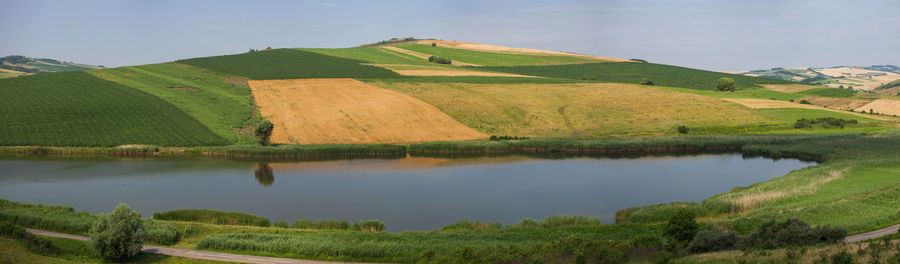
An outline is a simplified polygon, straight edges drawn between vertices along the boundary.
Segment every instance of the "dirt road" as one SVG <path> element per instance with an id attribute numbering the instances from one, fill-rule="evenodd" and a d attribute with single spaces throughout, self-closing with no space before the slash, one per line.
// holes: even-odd
<path id="1" fill-rule="evenodd" d="M 141 251 L 149 253 L 197 259 L 228 262 L 247 263 L 276 264 L 330 264 L 341 263 L 364 264 L 366 263 L 336 262 L 308 260 L 255 256 L 224 253 L 207 251 L 183 249 L 148 245 L 144 245 Z M 26 231 L 36 235 L 72 239 L 82 241 L 89 241 L 88 237 L 66 234 L 26 228 Z"/>

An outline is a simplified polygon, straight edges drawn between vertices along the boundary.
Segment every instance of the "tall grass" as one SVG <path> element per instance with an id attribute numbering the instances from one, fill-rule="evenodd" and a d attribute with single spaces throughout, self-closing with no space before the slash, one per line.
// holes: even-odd
<path id="1" fill-rule="evenodd" d="M 291 228 L 298 229 L 307 229 L 330 230 L 345 230 L 350 228 L 350 227 L 347 221 L 330 220 L 314 221 L 308 220 L 297 220 L 290 225 Z"/>
<path id="2" fill-rule="evenodd" d="M 400 145 L 376 144 L 361 145 L 357 144 L 332 144 L 330 145 L 283 145 L 269 146 L 247 145 L 216 147 L 199 147 L 188 150 L 184 154 L 191 155 L 214 156 L 222 156 L 239 159 L 291 160 L 313 160 L 343 158 L 400 158 L 405 157 L 406 153 L 405 147 Z"/>
<path id="3" fill-rule="evenodd" d="M 157 212 L 153 214 L 153 219 L 158 220 L 179 221 L 198 222 L 212 224 L 233 225 L 256 226 L 267 227 L 271 225 L 268 219 L 241 212 L 226 212 L 208 209 L 180 209 L 162 212 Z"/>
<path id="4" fill-rule="evenodd" d="M 0 199 L 0 220 L 12 223 L 16 225 L 33 228 L 60 232 L 80 234 L 86 234 L 90 229 L 94 222 L 98 219 L 96 215 L 80 212 L 75 212 L 74 208 L 70 206 L 30 204 Z"/>

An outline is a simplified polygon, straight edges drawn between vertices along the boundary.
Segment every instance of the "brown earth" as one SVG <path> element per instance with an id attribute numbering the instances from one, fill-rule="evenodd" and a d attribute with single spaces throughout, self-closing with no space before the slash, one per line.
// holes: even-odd
<path id="1" fill-rule="evenodd" d="M 396 143 L 484 139 L 486 135 L 463 125 L 433 106 L 401 93 L 380 88 L 352 79 L 295 79 L 291 80 L 266 80 L 262 81 L 250 80 L 249 84 L 262 115 L 272 121 L 275 126 L 271 140 L 275 143 L 304 144 L 351 144 Z"/>
<path id="2" fill-rule="evenodd" d="M 385 46 L 381 48 L 383 48 L 394 51 L 414 56 L 427 60 L 431 55 L 400 48 L 392 46 Z M 482 65 L 478 65 L 469 63 L 461 62 L 456 60 L 452 60 L 452 65 L 463 66 L 480 66 Z"/>
<path id="3" fill-rule="evenodd" d="M 606 61 L 622 62 L 627 61 L 622 59 L 596 56 L 581 54 L 565 52 L 542 50 L 536 49 L 516 48 L 485 44 L 471 43 L 454 41 L 436 40 L 423 40 L 418 43 L 428 45 L 432 43 L 442 46 L 476 51 L 497 52 L 507 53 L 528 54 L 538 54 L 559 55 L 583 57 Z"/>
<path id="4" fill-rule="evenodd" d="M 823 106 L 829 108 L 840 109 L 844 110 L 855 109 L 867 104 L 873 100 L 842 98 L 825 97 L 817 96 L 807 96 L 800 99 L 796 101 L 805 100 L 810 102 L 814 105 Z"/>
<path id="5" fill-rule="evenodd" d="M 900 115 L 900 100 L 883 99 L 879 99 L 872 102 L 857 108 L 857 111 L 865 111 L 867 112 L 871 110 L 876 113 L 884 114 L 889 115 Z"/>
<path id="6" fill-rule="evenodd" d="M 821 86 L 804 85 L 798 84 L 758 84 L 767 89 L 780 92 L 787 93 L 793 93 L 800 92 L 816 88 L 825 88 Z"/>

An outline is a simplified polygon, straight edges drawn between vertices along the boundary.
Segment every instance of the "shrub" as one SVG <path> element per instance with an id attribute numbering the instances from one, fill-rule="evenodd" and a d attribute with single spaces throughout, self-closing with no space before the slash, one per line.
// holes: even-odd
<path id="1" fill-rule="evenodd" d="M 835 254 L 830 257 L 830 263 L 835 264 L 852 264 L 856 263 L 853 258 L 852 254 L 842 250 L 842 251 Z"/>
<path id="2" fill-rule="evenodd" d="M 26 232 L 25 232 L 24 228 L 17 226 L 14 224 L 6 222 L 0 222 L 0 236 L 3 236 L 11 238 L 20 238 L 24 236 Z"/>
<path id="3" fill-rule="evenodd" d="M 228 212 L 206 209 L 181 209 L 162 212 L 157 212 L 153 214 L 153 219 L 159 220 L 180 221 L 197 222 L 213 224 L 256 226 L 267 227 L 271 225 L 268 219 L 245 213 L 237 212 Z"/>
<path id="4" fill-rule="evenodd" d="M 269 144 L 269 139 L 274 128 L 274 125 L 268 120 L 262 120 L 257 126 L 254 133 L 258 140 L 260 145 L 264 146 Z"/>
<path id="5" fill-rule="evenodd" d="M 174 244 L 178 241 L 180 237 L 175 226 L 170 223 L 159 222 L 147 219 L 143 220 L 143 225 L 146 231 L 146 235 L 147 241 L 153 242 L 164 245 L 170 245 Z"/>
<path id="6" fill-rule="evenodd" d="M 384 230 L 386 225 L 382 222 L 378 220 L 365 220 L 354 223 L 352 229 L 355 230 L 367 232 L 379 232 Z"/>
<path id="7" fill-rule="evenodd" d="M 692 242 L 688 246 L 687 250 L 692 253 L 702 253 L 726 250 L 734 249 L 736 247 L 737 237 L 734 233 L 718 233 L 707 230 L 697 232 Z"/>
<path id="8" fill-rule="evenodd" d="M 431 45 L 432 47 L 436 47 L 436 43 L 432 42 Z"/>
<path id="9" fill-rule="evenodd" d="M 493 135 L 488 139 L 492 141 L 509 140 L 522 140 L 529 139 L 529 137 L 509 136 L 503 135 L 505 136 L 499 136 Z"/>
<path id="10" fill-rule="evenodd" d="M 813 104 L 811 102 L 805 99 L 801 99 L 799 103 L 801 104 L 805 104 L 809 105 Z"/>
<path id="11" fill-rule="evenodd" d="M 806 118 L 796 120 L 793 127 L 798 128 L 810 128 L 814 127 L 831 128 L 843 128 L 848 125 L 858 124 L 857 120 L 840 119 L 831 117 L 826 117 L 827 118 L 804 119 Z"/>
<path id="12" fill-rule="evenodd" d="M 89 247 L 104 259 L 109 260 L 116 261 L 128 258 L 137 255 L 142 247 L 146 235 L 142 221 L 139 213 L 132 211 L 126 204 L 121 204 L 113 210 L 111 214 L 102 216 L 91 228 L 90 235 Z"/>
<path id="13" fill-rule="evenodd" d="M 664 227 L 665 234 L 680 242 L 688 242 L 695 237 L 698 231 L 698 225 L 694 219 L 695 215 L 692 211 L 682 208 L 671 215 Z"/>
<path id="14" fill-rule="evenodd" d="M 688 134 L 689 130 L 689 128 L 683 125 L 679 126 L 677 128 L 678 133 L 683 134 Z"/>
<path id="15" fill-rule="evenodd" d="M 198 228 L 191 224 L 188 224 L 184 226 L 183 236 L 188 237 L 186 236 L 191 236 L 199 232 L 199 228 Z"/>
<path id="16" fill-rule="evenodd" d="M 642 80 L 641 78 L 640 84 L 645 85 L 650 85 L 650 86 L 654 85 L 653 81 L 647 78 L 643 78 Z"/>
<path id="17" fill-rule="evenodd" d="M 833 228 L 828 226 L 818 227 L 811 227 L 804 222 L 796 219 L 789 219 L 783 222 L 777 222 L 771 221 L 764 223 L 739 243 L 739 247 L 743 249 L 770 249 L 788 246 L 798 246 L 811 245 L 821 243 L 836 243 L 842 241 L 846 235 L 846 231 L 839 228 Z"/>
<path id="18" fill-rule="evenodd" d="M 343 230 L 349 228 L 349 224 L 345 221 L 330 220 L 318 221 L 313 222 L 309 220 L 299 220 L 292 223 L 291 228 L 302 229 L 332 229 Z"/>
<path id="19" fill-rule="evenodd" d="M 725 77 L 721 77 L 723 78 L 718 79 L 717 84 L 716 88 L 720 91 L 725 91 L 734 92 L 736 88 L 736 83 L 733 79 Z"/>
<path id="20" fill-rule="evenodd" d="M 441 57 L 435 56 L 430 56 L 428 59 L 429 63 L 430 62 L 441 64 L 452 64 L 452 59 L 448 58 Z"/>

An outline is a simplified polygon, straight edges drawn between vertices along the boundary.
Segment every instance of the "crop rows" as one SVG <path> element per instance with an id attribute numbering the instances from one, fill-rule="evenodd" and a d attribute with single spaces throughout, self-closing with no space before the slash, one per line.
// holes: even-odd
<path id="1" fill-rule="evenodd" d="M 317 53 L 293 49 L 275 49 L 238 54 L 181 60 L 177 62 L 226 73 L 234 74 L 257 80 L 274 79 L 321 78 L 365 78 L 398 77 L 393 71 L 373 66 L 361 65 L 362 61 L 353 60 L 330 56 Z"/>
<path id="2" fill-rule="evenodd" d="M 81 146 L 114 146 L 128 144 L 149 144 L 163 146 L 223 145 L 229 143 L 217 136 L 195 119 L 161 99 L 135 89 L 97 78 L 85 72 L 64 72 L 0 80 L 0 123 L 0 145 Z"/>

